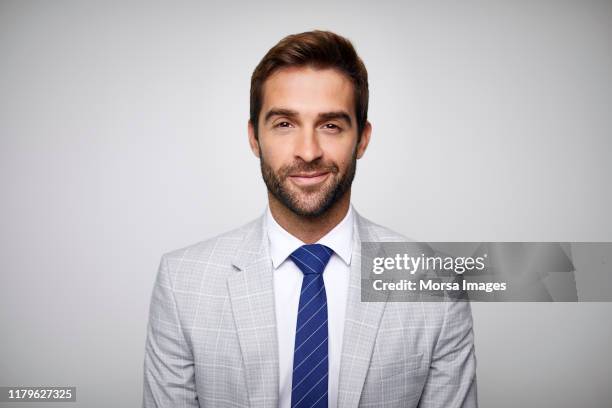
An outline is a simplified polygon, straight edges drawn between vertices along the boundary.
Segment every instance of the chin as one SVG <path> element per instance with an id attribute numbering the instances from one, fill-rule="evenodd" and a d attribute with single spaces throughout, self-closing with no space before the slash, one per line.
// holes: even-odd
<path id="1" fill-rule="evenodd" d="M 323 200 L 318 200 L 315 204 L 303 202 L 295 203 L 291 206 L 292 211 L 297 214 L 301 216 L 308 217 L 317 217 L 322 215 L 326 213 L 332 206 L 326 204 Z"/>

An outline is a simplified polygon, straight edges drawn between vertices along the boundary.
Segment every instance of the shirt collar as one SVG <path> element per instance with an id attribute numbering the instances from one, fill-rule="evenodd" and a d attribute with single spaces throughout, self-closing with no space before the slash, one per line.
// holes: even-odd
<path id="1" fill-rule="evenodd" d="M 268 207 L 266 213 L 266 227 L 270 245 L 270 253 L 273 265 L 276 270 L 289 256 L 293 252 L 305 243 L 298 239 L 283 228 L 277 223 Z M 330 248 L 348 265 L 350 265 L 352 252 L 353 236 L 353 220 L 354 216 L 352 206 L 349 206 L 347 213 L 343 219 L 336 226 L 317 242 Z"/>

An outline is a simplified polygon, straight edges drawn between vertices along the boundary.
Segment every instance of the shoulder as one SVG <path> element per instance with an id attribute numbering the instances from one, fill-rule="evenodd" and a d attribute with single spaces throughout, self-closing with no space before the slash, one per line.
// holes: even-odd
<path id="1" fill-rule="evenodd" d="M 365 241 L 388 242 L 414 242 L 414 240 L 385 226 L 376 223 L 364 217 L 355 210 L 355 223 L 360 233 L 361 238 Z"/>
<path id="2" fill-rule="evenodd" d="M 167 252 L 162 255 L 162 261 L 173 274 L 180 273 L 189 269 L 201 271 L 203 269 L 231 269 L 231 264 L 237 252 L 241 247 L 246 237 L 256 231 L 262 228 L 263 217 L 259 217 L 244 225 L 211 238 L 200 241 L 184 247 Z"/>

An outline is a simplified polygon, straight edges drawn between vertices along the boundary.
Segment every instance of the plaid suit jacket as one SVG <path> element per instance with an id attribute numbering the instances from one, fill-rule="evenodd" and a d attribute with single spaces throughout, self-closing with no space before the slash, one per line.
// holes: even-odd
<path id="1" fill-rule="evenodd" d="M 143 407 L 278 407 L 279 373 L 273 282 L 273 270 L 263 216 L 240 228 L 162 256 L 151 300 L 145 350 L 143 400 Z M 350 283 L 341 358 L 338 408 L 361 407 L 477 407 L 475 363 L 471 310 L 468 302 L 362 302 L 360 289 L 361 241 L 378 242 L 406 241 L 404 237 L 366 219 L 355 212 L 354 239 Z"/>

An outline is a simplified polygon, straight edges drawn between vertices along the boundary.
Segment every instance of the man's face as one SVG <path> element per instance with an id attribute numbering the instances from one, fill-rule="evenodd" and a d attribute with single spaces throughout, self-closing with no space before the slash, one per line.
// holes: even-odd
<path id="1" fill-rule="evenodd" d="M 349 190 L 355 173 L 357 159 L 363 155 L 369 141 L 370 127 L 368 122 L 358 145 L 357 126 L 354 105 L 353 86 L 349 78 L 334 69 L 315 69 L 308 67 L 291 67 L 277 71 L 265 81 L 263 89 L 263 102 L 259 118 L 258 139 L 255 138 L 253 126 L 249 123 L 249 138 L 252 150 L 260 159 L 262 176 L 270 193 L 287 208 L 296 214 L 308 217 L 315 217 L 324 213 Z"/>

